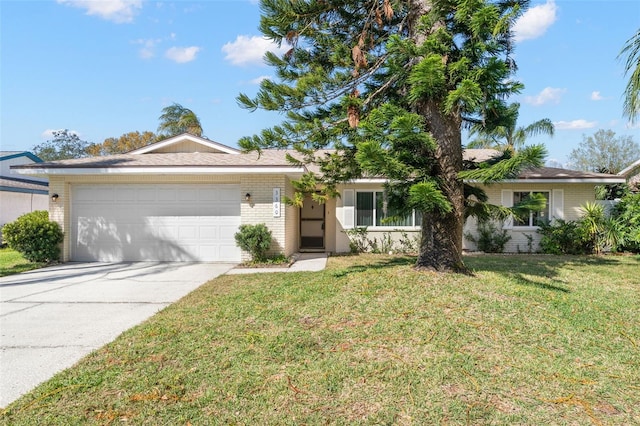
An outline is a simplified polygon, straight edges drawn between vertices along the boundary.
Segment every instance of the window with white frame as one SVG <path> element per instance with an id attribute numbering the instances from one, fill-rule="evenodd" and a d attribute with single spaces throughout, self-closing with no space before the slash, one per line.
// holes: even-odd
<path id="1" fill-rule="evenodd" d="M 515 227 L 531 227 L 538 226 L 541 224 L 545 224 L 549 223 L 550 217 L 550 191 L 513 191 L 513 205 L 516 205 L 521 202 L 524 201 L 533 195 L 540 194 L 546 199 L 545 207 L 541 210 L 537 211 L 530 211 L 521 215 L 514 216 L 513 225 Z"/>
<path id="2" fill-rule="evenodd" d="M 355 214 L 356 218 L 355 225 L 359 227 L 410 227 L 421 226 L 422 222 L 422 218 L 420 212 L 413 212 L 407 216 L 392 220 L 383 220 L 390 217 L 399 216 L 398 212 L 387 205 L 386 198 L 383 191 L 358 191 L 356 194 L 356 205 Z"/>

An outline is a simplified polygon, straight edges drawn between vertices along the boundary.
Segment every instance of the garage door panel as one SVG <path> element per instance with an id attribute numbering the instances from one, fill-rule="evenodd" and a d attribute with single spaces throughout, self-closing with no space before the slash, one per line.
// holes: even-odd
<path id="1" fill-rule="evenodd" d="M 129 204 L 135 203 L 137 201 L 136 190 L 131 188 L 117 188 L 114 192 L 115 202 L 125 202 Z"/>
<path id="2" fill-rule="evenodd" d="M 239 185 L 78 185 L 73 187 L 72 194 L 73 247 L 72 260 L 123 261 L 220 261 L 235 262 L 240 261 L 241 253 L 235 243 L 234 236 L 240 224 Z M 216 201 L 214 197 L 235 192 L 236 203 Z M 108 197 L 110 193 L 112 198 L 109 203 L 97 203 L 95 198 Z"/>

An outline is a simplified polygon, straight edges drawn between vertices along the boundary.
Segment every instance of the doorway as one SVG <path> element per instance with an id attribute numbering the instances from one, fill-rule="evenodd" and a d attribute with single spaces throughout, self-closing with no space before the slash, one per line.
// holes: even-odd
<path id="1" fill-rule="evenodd" d="M 306 195 L 303 205 L 300 209 L 300 250 L 325 250 L 325 204 L 321 204 L 312 199 L 311 195 Z"/>

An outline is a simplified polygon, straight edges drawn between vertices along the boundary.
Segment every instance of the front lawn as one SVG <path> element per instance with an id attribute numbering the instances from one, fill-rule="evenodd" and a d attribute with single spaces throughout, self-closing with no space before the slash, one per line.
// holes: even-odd
<path id="1" fill-rule="evenodd" d="M 330 257 L 327 270 L 317 273 L 285 273 L 223 276 L 210 282 L 80 362 L 9 406 L 0 418 L 6 424 L 222 424 L 261 425 L 388 424 L 411 425 L 428 424 L 617 425 L 640 424 L 640 257 L 473 256 L 465 259 L 475 276 L 414 272 L 411 258 L 386 256 Z"/>
<path id="2" fill-rule="evenodd" d="M 20 253 L 8 248 L 0 248 L 0 276 L 5 276 L 24 272 L 35 269 L 41 268 L 45 264 L 36 262 L 30 262 L 23 257 Z"/>

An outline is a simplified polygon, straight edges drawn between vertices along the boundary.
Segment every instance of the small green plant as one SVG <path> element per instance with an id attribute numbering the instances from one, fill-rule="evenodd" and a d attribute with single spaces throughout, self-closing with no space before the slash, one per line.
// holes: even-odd
<path id="1" fill-rule="evenodd" d="M 607 247 L 614 249 L 621 244 L 624 237 L 617 222 L 613 219 L 606 216 L 603 204 L 587 202 L 581 208 L 583 214 L 580 223 L 580 225 L 594 249 L 596 254 L 600 254 Z"/>
<path id="2" fill-rule="evenodd" d="M 350 229 L 343 231 L 349 239 L 349 244 L 351 253 L 362 253 L 367 251 L 368 242 L 367 237 L 368 234 L 367 227 L 355 227 L 357 228 Z"/>
<path id="3" fill-rule="evenodd" d="M 419 245 L 420 234 L 418 234 L 412 238 L 405 231 L 401 231 L 399 240 L 398 241 L 399 246 L 397 247 L 397 251 L 400 253 L 408 254 L 417 252 Z"/>
<path id="4" fill-rule="evenodd" d="M 250 253 L 254 262 L 264 262 L 266 259 L 266 254 L 271 245 L 272 236 L 271 231 L 267 228 L 265 224 L 258 224 L 254 225 L 247 224 L 243 225 L 240 225 L 239 230 L 234 236 L 237 244 L 241 249 Z"/>
<path id="5" fill-rule="evenodd" d="M 506 244 L 511 238 L 507 231 L 501 228 L 499 229 L 492 221 L 480 221 L 478 224 L 478 236 L 466 232 L 465 237 L 477 245 L 478 250 L 487 253 L 502 253 Z"/>
<path id="6" fill-rule="evenodd" d="M 60 254 L 60 249 L 59 245 L 63 240 L 64 235 L 58 223 L 49 220 L 48 212 L 43 210 L 28 213 L 21 216 L 13 222 L 5 224 L 2 230 L 3 239 L 7 243 L 8 247 L 20 253 L 26 259 L 31 262 L 49 262 L 58 261 Z"/>

